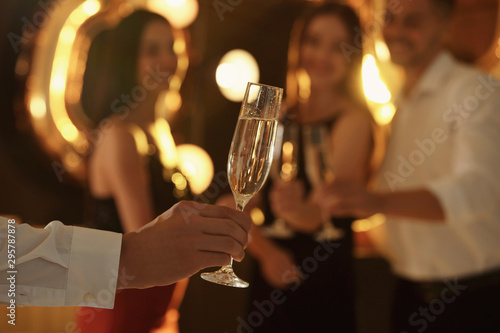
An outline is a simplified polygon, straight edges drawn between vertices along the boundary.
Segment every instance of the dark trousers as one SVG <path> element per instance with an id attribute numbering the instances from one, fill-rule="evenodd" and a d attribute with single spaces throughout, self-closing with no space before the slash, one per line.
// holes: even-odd
<path id="1" fill-rule="evenodd" d="M 326 242 L 322 245 L 306 235 L 296 235 L 294 239 L 278 240 L 279 244 L 293 252 L 297 264 L 305 275 L 305 280 L 299 285 L 296 280 L 288 290 L 281 290 L 271 287 L 258 272 L 251 284 L 252 292 L 248 314 L 236 332 L 261 333 L 355 333 L 354 281 L 352 263 L 352 244 L 349 236 L 337 242 Z"/>
<path id="2" fill-rule="evenodd" d="M 463 280 L 453 279 L 431 283 L 416 283 L 403 279 L 398 279 L 393 308 L 393 333 L 411 333 L 415 332 L 422 333 L 500 333 L 500 271 L 497 277 L 485 279 L 481 277 Z"/>

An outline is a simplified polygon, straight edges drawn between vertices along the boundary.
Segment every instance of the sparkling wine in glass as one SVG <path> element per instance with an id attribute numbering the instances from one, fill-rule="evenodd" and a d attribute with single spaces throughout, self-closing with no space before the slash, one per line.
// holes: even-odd
<path id="1" fill-rule="evenodd" d="M 283 89 L 271 86 L 253 83 L 248 83 L 228 157 L 228 180 L 236 202 L 236 209 L 242 211 L 250 199 L 260 190 L 267 179 L 272 161 L 280 106 L 282 97 Z M 235 274 L 232 267 L 233 260 L 231 257 L 231 264 L 224 266 L 216 272 L 202 273 L 201 277 L 208 281 L 228 286 L 243 288 L 249 287 L 248 282 L 242 280 Z"/>
<path id="2" fill-rule="evenodd" d="M 313 186 L 330 183 L 334 180 L 334 171 L 332 165 L 332 160 L 331 148 L 328 129 L 325 125 L 312 125 L 304 127 L 304 134 L 303 138 L 304 142 L 305 156 L 306 165 L 305 166 L 307 177 Z M 336 240 L 344 236 L 344 231 L 335 227 L 332 223 L 328 215 L 322 214 L 322 225 L 320 230 L 315 237 L 317 241 L 327 241 Z"/>
<path id="3" fill-rule="evenodd" d="M 292 181 L 296 178 L 298 170 L 299 138 L 299 129 L 297 124 L 291 122 L 285 118 L 283 122 L 279 123 L 276 136 L 276 142 L 273 161 L 270 174 L 274 182 L 288 182 Z M 284 219 L 277 217 L 270 226 L 261 229 L 265 236 L 278 239 L 288 239 L 294 236 L 294 231 L 288 227 Z"/>

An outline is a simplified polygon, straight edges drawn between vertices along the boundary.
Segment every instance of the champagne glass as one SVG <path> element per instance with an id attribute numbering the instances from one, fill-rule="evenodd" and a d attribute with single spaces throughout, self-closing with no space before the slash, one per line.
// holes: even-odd
<path id="1" fill-rule="evenodd" d="M 334 178 L 334 174 L 332 164 L 332 160 L 331 148 L 328 129 L 325 125 L 304 126 L 304 138 L 305 159 L 306 163 L 305 167 L 307 176 L 313 186 L 317 186 L 321 184 L 333 182 Z M 332 223 L 329 216 L 322 213 L 322 225 L 321 230 L 317 233 L 315 237 L 317 241 L 329 241 L 338 239 L 344 237 L 344 231 L 335 227 Z"/>
<path id="2" fill-rule="evenodd" d="M 271 86 L 253 83 L 248 83 L 228 157 L 228 180 L 236 202 L 236 209 L 242 211 L 248 202 L 262 187 L 268 176 L 273 156 L 277 125 L 283 89 Z M 202 273 L 201 277 L 208 281 L 232 287 L 246 288 L 250 285 L 235 275 L 232 266 L 233 260 L 231 257 L 231 264 L 224 266 L 216 272 Z"/>
<path id="3" fill-rule="evenodd" d="M 298 125 L 285 120 L 278 124 L 273 162 L 271 166 L 271 170 L 270 174 L 272 179 L 276 182 L 280 181 L 284 182 L 288 182 L 292 181 L 296 178 L 298 169 L 297 167 L 298 163 L 299 131 Z M 276 218 L 271 225 L 262 229 L 263 234 L 268 237 L 279 239 L 288 239 L 293 237 L 294 233 L 292 229 L 288 227 L 285 220 L 281 218 Z"/>

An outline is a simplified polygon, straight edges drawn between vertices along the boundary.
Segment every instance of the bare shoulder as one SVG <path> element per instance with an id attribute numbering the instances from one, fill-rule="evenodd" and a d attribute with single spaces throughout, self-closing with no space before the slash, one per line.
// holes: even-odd
<path id="1" fill-rule="evenodd" d="M 102 150 L 106 155 L 110 154 L 112 155 L 117 153 L 121 154 L 127 152 L 133 154 L 137 154 L 137 151 L 134 137 L 132 133 L 128 130 L 126 126 L 116 123 L 110 130 L 103 134 L 102 141 Z"/>
<path id="2" fill-rule="evenodd" d="M 339 118 L 335 126 L 334 131 L 343 136 L 350 136 L 355 135 L 359 136 L 364 134 L 367 135 L 371 135 L 373 122 L 371 116 L 368 112 L 361 109 L 352 108 L 342 114 Z"/>
<path id="3" fill-rule="evenodd" d="M 116 122 L 111 128 L 102 134 L 102 138 L 100 142 L 96 144 L 94 153 L 97 160 L 101 161 L 106 163 L 98 163 L 106 169 L 109 167 L 114 168 L 121 165 L 132 162 L 138 159 L 139 155 L 133 134 L 122 124 Z"/>
<path id="4" fill-rule="evenodd" d="M 89 175 L 90 187 L 93 194 L 102 197 L 107 197 L 113 194 L 113 184 L 117 178 L 126 179 L 123 175 L 128 169 L 132 169 L 130 173 L 137 172 L 138 153 L 136 147 L 134 138 L 128 129 L 118 122 L 113 122 L 110 126 L 102 130 L 99 134 L 99 139 L 94 142 L 93 150 L 89 166 Z"/>

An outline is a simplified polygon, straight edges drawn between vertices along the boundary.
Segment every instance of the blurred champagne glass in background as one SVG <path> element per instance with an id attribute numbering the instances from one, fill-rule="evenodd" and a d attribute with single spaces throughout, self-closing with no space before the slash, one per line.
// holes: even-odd
<path id="1" fill-rule="evenodd" d="M 328 128 L 324 125 L 312 125 L 308 126 L 304 126 L 303 134 L 306 171 L 307 176 L 313 187 L 323 184 L 331 183 L 334 179 L 334 171 L 332 165 L 332 156 Z M 330 217 L 326 214 L 322 214 L 322 226 L 320 231 L 316 235 L 316 240 L 321 241 L 329 241 L 338 239 L 344 236 L 343 230 L 336 228 L 331 221 Z"/>

